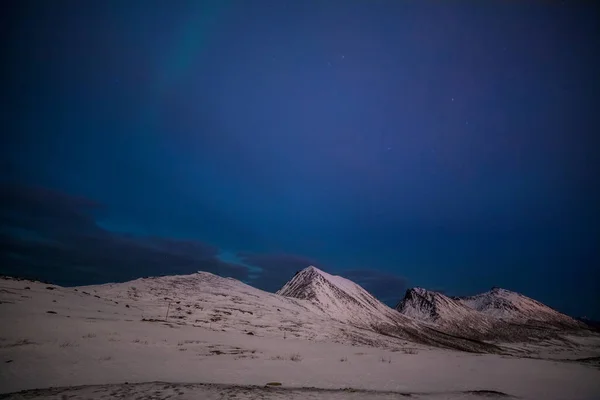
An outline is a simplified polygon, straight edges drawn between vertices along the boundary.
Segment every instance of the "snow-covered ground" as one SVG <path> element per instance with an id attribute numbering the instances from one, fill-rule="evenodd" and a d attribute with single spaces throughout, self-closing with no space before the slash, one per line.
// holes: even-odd
<path id="1" fill-rule="evenodd" d="M 158 382 L 136 384 L 90 385 L 35 390 L 9 395 L 9 399 L 21 400 L 25 398 L 30 399 L 46 399 L 50 398 L 61 399 L 127 399 L 131 398 L 156 400 L 160 399 L 199 400 L 222 400 L 226 399 L 247 400 L 261 399 L 266 400 L 387 400 L 407 398 L 426 400 L 469 400 L 501 398 L 514 398 L 498 392 L 488 391 L 463 391 L 439 393 L 411 393 L 349 389 L 290 388 L 271 386 L 201 384 Z"/>
<path id="2" fill-rule="evenodd" d="M 476 399 L 505 394 L 524 399 L 600 399 L 600 371 L 595 363 L 518 358 L 493 354 L 474 354 L 429 347 L 397 339 L 382 337 L 375 345 L 361 346 L 353 339 L 355 335 L 373 333 L 307 312 L 308 305 L 302 301 L 265 293 L 233 280 L 216 279 L 200 294 L 177 277 L 170 277 L 164 281 L 174 282 L 180 297 L 173 296 L 173 290 L 151 279 L 85 288 L 66 288 L 29 281 L 0 280 L 0 394 L 32 389 L 44 389 L 11 395 L 14 398 L 59 398 L 72 395 L 81 398 L 115 398 L 120 397 L 222 399 L 236 393 L 236 398 L 295 399 L 375 399 L 396 398 L 401 393 L 424 399 Z M 599 346 L 597 338 L 573 336 L 574 358 L 597 357 L 598 353 L 584 351 Z M 282 383 L 278 388 L 262 388 L 269 382 Z M 197 274 L 204 283 L 210 275 Z M 163 321 L 168 308 L 169 323 Z M 45 389 L 50 387 L 72 387 L 67 389 Z M 232 308 L 232 296 L 238 309 Z M 353 333 L 344 337 L 344 329 Z M 78 385 L 101 385 L 73 388 Z M 227 280 L 232 285 L 227 292 Z"/>

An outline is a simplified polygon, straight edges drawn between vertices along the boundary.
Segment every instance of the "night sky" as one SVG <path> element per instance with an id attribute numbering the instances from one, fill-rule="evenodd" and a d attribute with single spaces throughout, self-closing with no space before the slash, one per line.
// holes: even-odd
<path id="1" fill-rule="evenodd" d="M 392 306 L 413 285 L 455 295 L 469 295 L 498 286 L 518 291 L 572 315 L 600 318 L 600 142 L 600 14 L 591 2 L 525 2 L 319 1 L 22 1 L 5 8 L 2 18 L 2 113 L 0 215 L 0 271 L 69 285 L 128 280 L 142 276 L 206 271 L 231 276 L 265 290 L 275 291 L 298 270 L 311 264 L 352 279 Z"/>

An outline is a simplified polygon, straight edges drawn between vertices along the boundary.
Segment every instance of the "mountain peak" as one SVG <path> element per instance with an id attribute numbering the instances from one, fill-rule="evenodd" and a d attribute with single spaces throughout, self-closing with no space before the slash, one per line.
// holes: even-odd
<path id="1" fill-rule="evenodd" d="M 398 303 L 395 309 L 404 315 L 423 321 L 432 322 L 442 320 L 446 322 L 452 320 L 461 320 L 473 313 L 469 309 L 456 300 L 438 292 L 430 291 L 420 287 L 416 287 L 407 290 L 403 300 Z"/>
<path id="2" fill-rule="evenodd" d="M 343 321 L 352 321 L 364 325 L 397 319 L 398 317 L 391 309 L 380 302 L 359 285 L 345 278 L 325 272 L 313 266 L 310 266 L 300 271 L 277 292 L 278 295 L 309 301 L 320 310 L 335 319 Z"/>
<path id="3" fill-rule="evenodd" d="M 498 287 L 494 287 L 484 293 L 468 297 L 449 297 L 443 294 L 416 287 L 408 290 L 402 300 L 395 309 L 404 315 L 426 323 L 433 324 L 447 332 L 457 335 L 469 336 L 475 338 L 508 338 L 512 340 L 538 334 L 537 328 L 527 329 L 528 325 L 567 329 L 578 329 L 583 326 L 566 315 L 560 313 L 537 301 L 515 292 Z"/>
<path id="4" fill-rule="evenodd" d="M 427 290 L 427 289 L 420 287 L 415 287 L 407 290 L 406 294 L 415 294 L 419 295 L 424 296 L 431 293 L 431 294 L 435 294 L 437 292 Z"/>
<path id="5" fill-rule="evenodd" d="M 316 267 L 312 265 L 311 265 L 304 269 L 304 270 L 309 271 L 320 272 L 324 272 L 322 271 Z"/>
<path id="6" fill-rule="evenodd" d="M 495 286 L 493 287 L 492 287 L 488 293 L 497 294 L 512 294 L 519 295 L 519 293 L 511 291 L 510 290 Z"/>
<path id="7" fill-rule="evenodd" d="M 277 293 L 284 296 L 310 300 L 315 298 L 317 293 L 316 289 L 325 285 L 329 285 L 343 292 L 348 292 L 342 288 L 346 287 L 352 293 L 352 286 L 359 286 L 352 282 L 339 276 L 331 275 L 311 265 L 297 272 L 292 279 L 285 284 Z"/>

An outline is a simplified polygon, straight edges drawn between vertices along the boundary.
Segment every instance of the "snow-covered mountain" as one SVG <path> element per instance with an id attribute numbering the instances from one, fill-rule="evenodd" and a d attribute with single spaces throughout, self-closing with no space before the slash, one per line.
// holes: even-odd
<path id="1" fill-rule="evenodd" d="M 403 300 L 399 302 L 395 309 L 402 314 L 438 328 L 446 332 L 461 336 L 479 339 L 516 340 L 523 340 L 535 337 L 548 337 L 560 331 L 586 329 L 585 325 L 565 315 L 560 313 L 541 303 L 518 293 L 499 288 L 495 288 L 485 293 L 468 297 L 449 297 L 443 294 L 419 288 L 414 288 L 407 291 Z"/>
<path id="2" fill-rule="evenodd" d="M 454 333 L 461 333 L 468 332 L 467 337 L 476 337 L 490 330 L 493 326 L 493 322 L 488 317 L 464 304 L 459 300 L 447 296 L 441 293 L 427 290 L 422 288 L 413 288 L 406 291 L 405 297 L 398 304 L 396 308 L 401 314 L 432 325 L 442 328 L 446 331 L 450 331 Z"/>
<path id="3" fill-rule="evenodd" d="M 97 296 L 125 303 L 138 312 L 143 320 L 167 322 L 174 325 L 192 325 L 220 331 L 237 331 L 259 336 L 283 337 L 313 340 L 331 340 L 342 343 L 397 348 L 416 343 L 475 352 L 501 352 L 496 346 L 463 338 L 457 338 L 399 313 L 380 302 L 358 285 L 347 279 L 329 274 L 314 267 L 309 267 L 297 273 L 277 294 L 262 291 L 231 278 L 224 278 L 205 272 L 188 275 L 143 278 L 128 282 L 81 287 L 76 289 Z"/>
<path id="4" fill-rule="evenodd" d="M 404 298 L 395 308 L 403 314 L 422 321 L 434 322 L 446 319 L 458 319 L 472 314 L 472 310 L 461 303 L 441 293 L 431 291 L 418 287 L 407 290 Z"/>
<path id="5" fill-rule="evenodd" d="M 356 297 L 363 289 L 314 270 L 304 276 L 305 290 L 300 289 L 299 280 L 288 285 L 297 288 L 289 293 L 306 299 L 291 298 L 261 291 L 235 280 L 223 278 L 207 273 L 140 279 L 124 283 L 77 287 L 66 287 L 25 280 L 0 278 L 0 318 L 3 322 L 0 341 L 0 388 L 1 398 L 45 397 L 110 398 L 204 397 L 269 398 L 405 398 L 433 399 L 506 397 L 525 399 L 597 399 L 598 377 L 594 368 L 600 354 L 600 335 L 571 335 L 567 344 L 555 340 L 535 343 L 502 343 L 502 351 L 529 359 L 489 355 L 477 356 L 434 349 L 414 342 L 426 342 L 440 346 L 483 351 L 497 347 L 444 334 L 424 323 L 412 321 L 414 328 L 397 328 L 403 334 L 416 336 L 411 342 L 397 338 L 395 331 L 379 333 L 375 328 L 353 326 L 355 322 L 341 322 L 325 313 L 343 313 L 345 321 L 352 321 L 346 305 L 355 313 L 372 306 L 367 301 L 345 299 L 347 294 Z M 284 385 L 281 389 L 263 387 L 276 380 Z M 379 317 L 385 318 L 385 308 L 375 305 L 370 312 L 384 311 Z M 325 307 L 332 298 L 339 307 Z M 399 316 L 398 323 L 410 318 L 393 311 Z M 352 347 L 356 342 L 370 346 Z M 533 360 L 529 358 L 545 358 L 554 360 Z M 309 287 L 314 295 L 306 295 Z"/>
<path id="6" fill-rule="evenodd" d="M 344 309 L 342 302 L 333 303 L 330 307 L 312 301 L 298 294 L 298 298 L 289 297 L 260 290 L 231 278 L 225 278 L 206 272 L 200 272 L 190 275 L 168 276 L 143 278 L 128 282 L 82 287 L 77 289 L 105 298 L 127 303 L 133 308 L 139 310 L 140 317 L 149 321 L 167 321 L 172 324 L 197 326 L 219 331 L 237 331 L 259 336 L 316 340 L 331 340 L 342 343 L 372 345 L 378 347 L 397 347 L 407 343 L 406 339 L 381 335 L 366 321 L 346 318 L 350 313 Z M 312 269 L 305 269 L 296 276 L 295 282 L 299 282 L 300 278 L 311 274 Z M 354 300 L 347 296 L 343 299 L 351 304 Z M 373 317 L 370 322 L 375 322 L 377 317 Z M 390 310 L 390 316 L 394 316 L 394 311 Z M 362 316 L 366 318 L 367 314 L 363 311 Z"/>
<path id="7" fill-rule="evenodd" d="M 359 285 L 345 278 L 329 274 L 313 266 L 311 266 L 299 272 L 276 293 L 284 297 L 306 300 L 332 319 L 360 326 L 378 325 L 383 323 L 396 324 L 400 323 L 406 326 L 419 327 L 413 320 L 400 316 L 390 308 L 379 301 Z"/>
<path id="8" fill-rule="evenodd" d="M 376 299 L 359 285 L 345 278 L 329 274 L 313 266 L 311 266 L 299 272 L 276 293 L 279 295 L 305 301 L 318 309 L 320 313 L 327 316 L 333 321 L 338 321 L 357 328 L 373 331 L 388 337 L 393 337 L 436 346 L 453 348 L 470 351 L 495 352 L 500 350 L 488 344 L 450 335 L 409 316 L 399 313 Z"/>
<path id="9" fill-rule="evenodd" d="M 142 318 L 148 320 L 168 320 L 169 323 L 199 326 L 218 331 L 239 331 L 254 335 L 296 338 L 315 340 L 329 339 L 344 340 L 340 332 L 344 325 L 331 321 L 310 303 L 287 298 L 257 289 L 232 278 L 225 278 L 206 272 L 199 272 L 194 274 L 143 278 L 128 282 L 79 287 L 78 290 L 123 302 L 138 310 Z"/>
<path id="10" fill-rule="evenodd" d="M 468 297 L 456 298 L 459 302 L 490 317 L 496 318 L 505 321 L 515 323 L 538 324 L 552 326 L 560 328 L 582 328 L 583 324 L 570 317 L 555 310 L 547 306 L 542 303 L 518 293 L 500 288 L 494 288 L 487 292 L 473 296 Z"/>

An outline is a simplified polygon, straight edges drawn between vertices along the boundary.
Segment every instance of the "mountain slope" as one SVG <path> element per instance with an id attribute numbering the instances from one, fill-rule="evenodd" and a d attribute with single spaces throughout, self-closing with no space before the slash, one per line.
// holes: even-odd
<path id="1" fill-rule="evenodd" d="M 388 307 L 374 298 L 371 294 L 355 283 L 343 277 L 331 275 L 313 266 L 311 266 L 299 272 L 276 293 L 279 295 L 308 301 L 316 307 L 324 314 L 335 320 L 365 326 L 376 324 L 388 323 L 392 324 L 401 323 L 407 326 L 417 326 L 413 320 L 399 316 Z"/>
<path id="2" fill-rule="evenodd" d="M 238 331 L 259 336 L 295 338 L 309 340 L 330 340 L 342 343 L 391 348 L 399 348 L 407 345 L 410 338 L 406 335 L 386 336 L 377 331 L 370 323 L 379 323 L 376 317 L 369 318 L 363 313 L 364 321 L 346 318 L 332 318 L 332 315 L 346 316 L 351 315 L 344 310 L 342 303 L 338 303 L 336 309 L 326 308 L 307 299 L 287 297 L 257 289 L 231 278 L 223 278 L 204 271 L 189 275 L 170 276 L 143 278 L 128 282 L 82 287 L 77 289 L 121 302 L 127 302 L 132 308 L 137 309 L 144 320 L 162 322 L 166 320 L 171 324 L 198 326 L 219 331 Z M 389 310 L 389 318 L 406 319 Z M 415 337 L 412 343 L 427 343 Z M 355 301 L 346 296 L 345 301 L 350 302 Z M 388 321 L 388 325 L 396 325 Z"/>
<path id="3" fill-rule="evenodd" d="M 401 314 L 413 318 L 447 333 L 480 340 L 514 341 L 529 340 L 533 338 L 546 338 L 555 337 L 558 332 L 586 329 L 585 325 L 538 302 L 523 295 L 503 289 L 495 288 L 488 292 L 474 296 L 466 297 L 450 297 L 420 288 L 415 288 L 407 290 L 404 299 L 395 307 Z"/>
<path id="4" fill-rule="evenodd" d="M 545 325 L 559 328 L 572 329 L 583 328 L 584 325 L 574 319 L 522 294 L 499 288 L 494 288 L 487 292 L 473 296 L 457 298 L 457 301 L 472 309 L 479 311 L 487 316 L 514 323 L 532 323 Z"/>
<path id="5" fill-rule="evenodd" d="M 299 272 L 276 293 L 279 295 L 309 302 L 323 314 L 335 321 L 339 321 L 355 327 L 369 329 L 385 336 L 400 338 L 420 343 L 468 351 L 483 352 L 500 352 L 497 347 L 465 337 L 460 337 L 440 330 L 397 312 L 379 301 L 359 285 L 345 278 L 329 274 L 317 268 L 311 266 Z"/>
<path id="6" fill-rule="evenodd" d="M 119 397 L 156 398 L 160 397 L 213 398 L 287 398 L 287 390 L 274 388 L 259 393 L 253 390 L 275 380 L 290 388 L 317 387 L 321 389 L 299 389 L 298 398 L 348 398 L 363 399 L 369 389 L 377 399 L 406 398 L 432 399 L 504 397 L 526 399 L 597 399 L 597 374 L 592 364 L 599 353 L 600 338 L 573 338 L 587 347 L 572 347 L 558 355 L 549 357 L 540 352 L 540 357 L 570 360 L 565 362 L 536 360 L 491 356 L 479 356 L 429 349 L 399 341 L 366 330 L 358 331 L 329 319 L 320 322 L 318 314 L 305 314 L 313 325 L 300 333 L 342 329 L 401 344 L 386 349 L 361 347 L 294 339 L 272 336 L 270 329 L 298 320 L 293 313 L 307 313 L 301 307 L 271 309 L 277 305 L 309 303 L 255 290 L 240 282 L 204 274 L 193 274 L 185 276 L 142 279 L 125 283 L 84 287 L 63 287 L 37 282 L 0 279 L 0 315 L 3 322 L 0 346 L 2 369 L 0 375 L 0 398 L 114 398 Z M 206 393 L 188 382 L 203 382 L 218 391 Z M 158 382 L 142 392 L 133 389 L 140 382 Z M 221 318 L 210 326 L 199 320 L 214 315 Z M 244 385 L 234 393 L 221 383 Z M 515 346 L 514 354 L 524 354 L 529 346 Z M 125 382 L 122 391 L 106 385 Z M 251 327 L 254 337 L 241 333 Z M 77 385 L 73 391 L 66 390 L 69 385 Z M 175 388 L 172 382 L 185 382 Z M 161 396 L 157 388 L 167 390 Z M 543 389 L 531 391 L 532 385 Z M 221 332 L 222 328 L 233 332 Z"/>
<path id="7" fill-rule="evenodd" d="M 435 328 L 400 314 L 378 301 L 358 285 L 346 279 L 328 274 L 313 267 L 298 272 L 277 294 L 265 292 L 231 278 L 224 278 L 205 272 L 188 275 L 143 278 L 128 282 L 82 287 L 77 289 L 114 301 L 125 302 L 139 312 L 141 320 L 174 325 L 191 325 L 219 331 L 237 331 L 260 336 L 281 337 L 315 340 L 330 340 L 341 343 L 391 348 L 402 348 L 410 342 L 474 352 L 501 352 L 496 346 L 450 335 Z"/>
<path id="8" fill-rule="evenodd" d="M 148 320 L 165 320 L 168 312 L 168 322 L 180 324 L 190 324 L 216 330 L 248 332 L 263 336 L 286 336 L 313 340 L 336 339 L 340 337 L 340 324 L 333 324 L 317 312 L 318 310 L 309 303 L 286 298 L 257 289 L 231 278 L 225 278 L 206 272 L 200 272 L 190 275 L 184 275 L 143 278 L 128 282 L 83 287 L 79 289 L 121 301 L 127 301 L 131 306 L 140 310 L 141 317 Z"/>
<path id="9" fill-rule="evenodd" d="M 404 315 L 423 322 L 429 323 L 454 333 L 461 333 L 470 337 L 477 337 L 481 334 L 488 331 L 492 328 L 493 323 L 488 317 L 456 300 L 441 293 L 431 291 L 421 288 L 415 288 L 407 290 L 403 300 L 396 306 L 396 310 Z"/>

